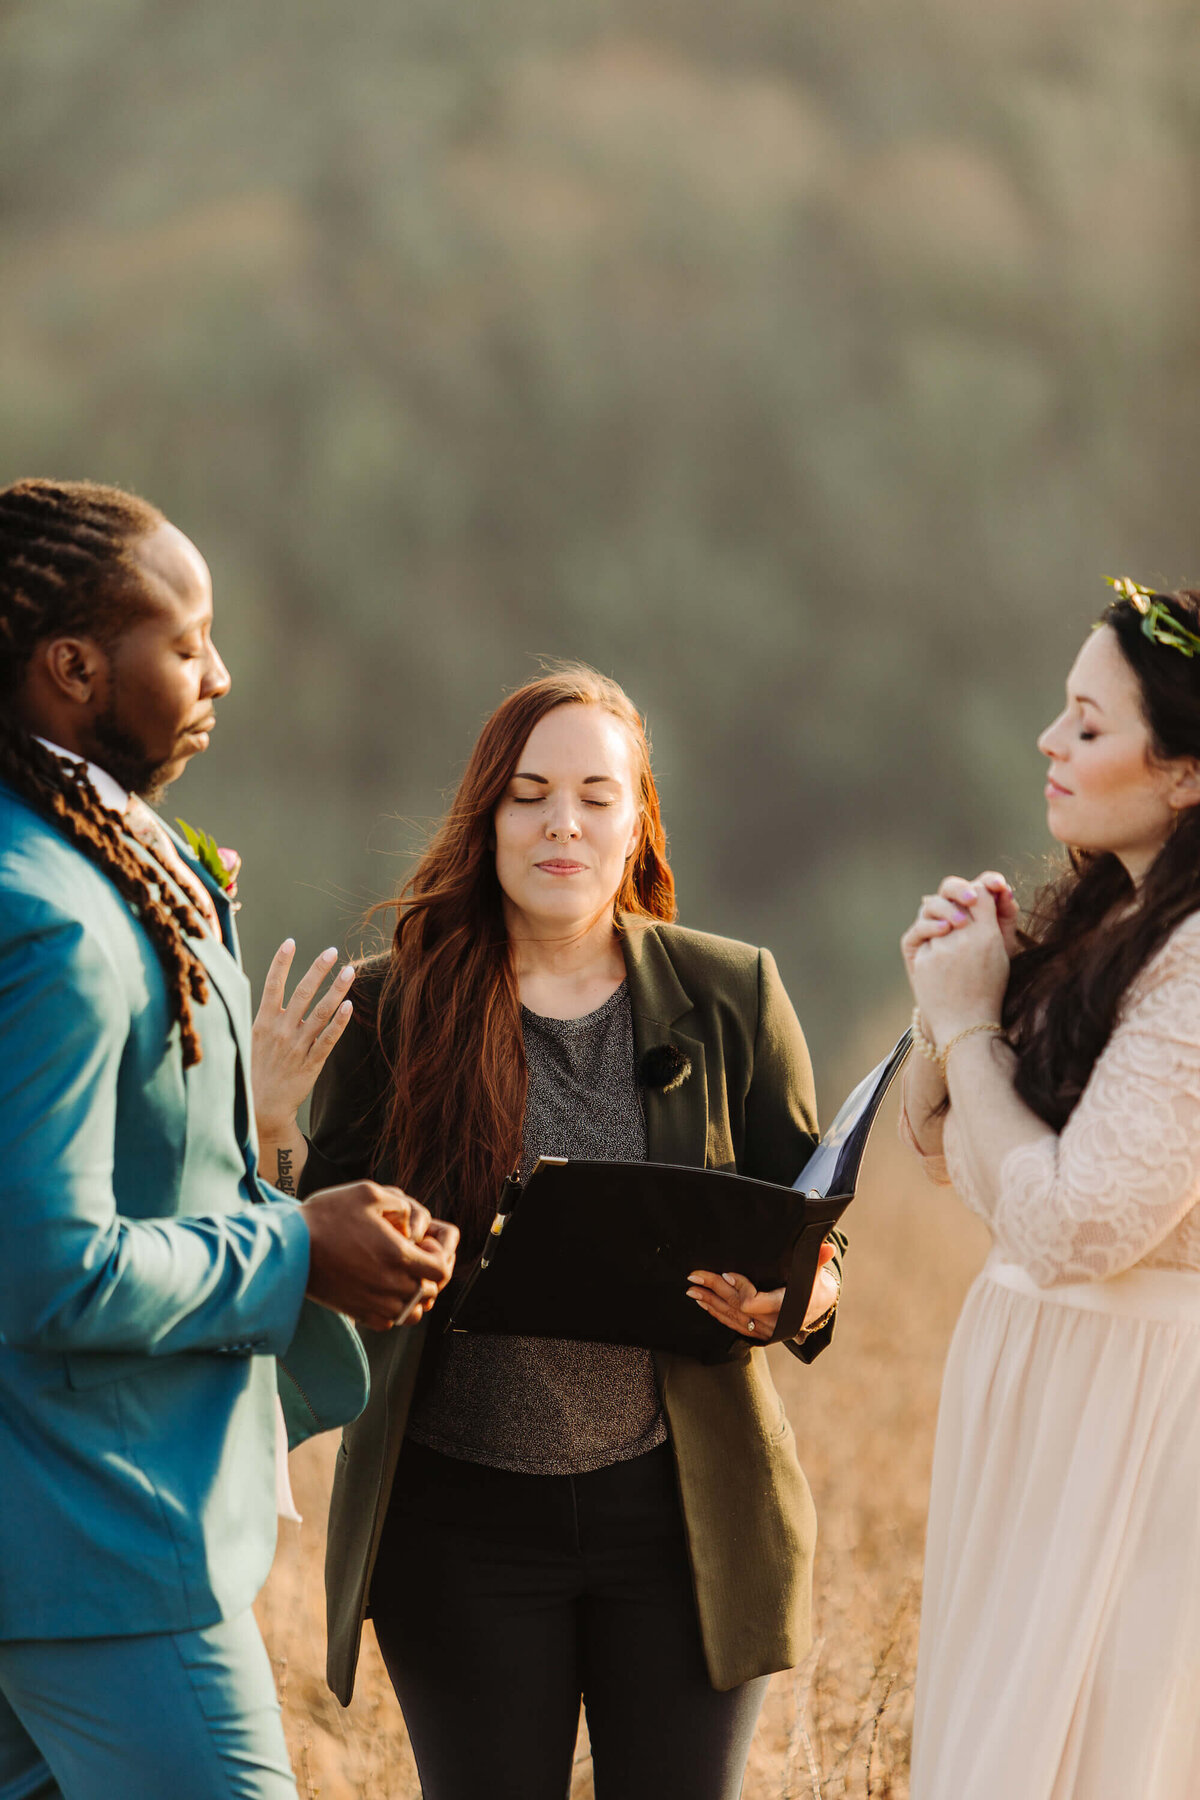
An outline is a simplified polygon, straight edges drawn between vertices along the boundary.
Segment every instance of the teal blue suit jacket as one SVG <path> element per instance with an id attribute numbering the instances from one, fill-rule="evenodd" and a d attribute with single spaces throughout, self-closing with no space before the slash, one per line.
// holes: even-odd
<path id="1" fill-rule="evenodd" d="M 87 1637 L 195 1629 L 246 1609 L 268 1573 L 275 1545 L 275 1360 L 316 1345 L 309 1372 L 281 1382 L 292 1441 L 360 1411 L 366 1393 L 362 1354 L 347 1322 L 304 1301 L 310 1241 L 298 1207 L 259 1179 L 248 1076 L 251 1009 L 227 901 L 211 881 L 226 941 L 193 940 L 209 977 L 209 1002 L 196 1010 L 203 1058 L 186 1073 L 158 959 L 148 936 L 108 878 L 9 788 L 0 783 L 0 1639 Z"/>

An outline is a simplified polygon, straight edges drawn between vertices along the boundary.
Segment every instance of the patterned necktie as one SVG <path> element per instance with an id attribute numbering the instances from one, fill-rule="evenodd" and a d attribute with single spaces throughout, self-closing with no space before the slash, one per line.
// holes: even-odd
<path id="1" fill-rule="evenodd" d="M 161 867 L 181 890 L 212 936 L 221 942 L 222 936 L 219 918 L 211 895 L 199 877 L 183 860 L 170 836 L 156 815 L 138 796 L 132 795 L 125 814 L 125 825 L 131 836 L 152 854 Z"/>

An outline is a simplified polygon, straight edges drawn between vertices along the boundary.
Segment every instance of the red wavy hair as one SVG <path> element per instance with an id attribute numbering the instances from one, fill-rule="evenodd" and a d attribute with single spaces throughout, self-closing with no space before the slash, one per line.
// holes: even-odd
<path id="1" fill-rule="evenodd" d="M 478 1249 L 490 1223 L 502 1182 L 518 1161 L 527 1084 L 518 988 L 495 866 L 493 818 L 532 730 L 549 712 L 566 705 L 601 706 L 624 726 L 630 740 L 643 831 L 613 902 L 614 913 L 668 921 L 675 917 L 674 891 L 645 721 L 619 685 L 582 663 L 556 666 L 508 695 L 485 723 L 448 812 L 393 906 L 397 914 L 393 944 L 377 999 L 374 1022 L 390 1078 L 381 1160 L 391 1178 L 461 1229 L 465 1254 Z"/>

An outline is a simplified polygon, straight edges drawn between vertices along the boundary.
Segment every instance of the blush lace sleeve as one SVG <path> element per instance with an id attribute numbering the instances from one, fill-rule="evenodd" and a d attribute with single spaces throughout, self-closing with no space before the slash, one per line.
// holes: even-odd
<path id="1" fill-rule="evenodd" d="M 1200 1268 L 1200 1074 L 1200 914 L 1180 925 L 1133 984 L 1111 1036 L 1064 1131 L 1013 1149 L 1002 1161 L 992 1194 L 982 1194 L 973 1182 L 951 1111 L 945 1135 L 949 1173 L 963 1199 L 990 1224 L 1001 1256 L 1023 1267 L 1041 1287 L 1104 1280 L 1143 1262 L 1156 1266 Z"/>

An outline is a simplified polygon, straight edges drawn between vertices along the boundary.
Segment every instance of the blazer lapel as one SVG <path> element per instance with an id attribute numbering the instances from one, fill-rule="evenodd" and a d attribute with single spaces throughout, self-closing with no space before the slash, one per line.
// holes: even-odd
<path id="1" fill-rule="evenodd" d="M 225 891 L 198 860 L 185 840 L 160 816 L 160 823 L 172 841 L 191 872 L 201 883 L 212 897 L 217 913 L 225 946 L 240 966 L 240 948 L 236 930 L 234 910 Z"/>
<path id="2" fill-rule="evenodd" d="M 225 892 L 194 855 L 184 840 L 164 822 L 165 828 L 192 874 L 201 882 L 213 899 L 222 933 L 222 945 L 218 946 L 209 935 L 191 941 L 227 1007 L 244 1073 L 249 1066 L 251 1023 L 249 985 L 242 968 L 233 908 Z"/>
<path id="3" fill-rule="evenodd" d="M 237 1088 L 235 1104 L 235 1126 L 249 1175 L 255 1178 L 257 1163 L 257 1138 L 249 1092 L 249 1079 L 252 1023 L 250 985 L 242 969 L 232 908 L 226 895 L 193 856 L 185 841 L 163 824 L 183 859 L 212 895 L 224 938 L 219 944 L 208 932 L 187 939 L 205 970 L 228 1015 L 237 1053 Z M 153 865 L 156 879 L 169 876 L 156 861 Z M 150 853 L 132 837 L 129 841 L 147 859 Z M 171 887 L 179 892 L 176 882 Z"/>
<path id="4" fill-rule="evenodd" d="M 639 1067 L 647 1051 L 667 1043 L 680 1051 L 691 1064 L 690 1073 L 679 1086 L 668 1090 L 642 1088 L 647 1137 L 648 1161 L 696 1167 L 706 1166 L 708 1114 L 704 1043 L 682 1027 L 693 1012 L 693 1004 L 678 977 L 655 926 L 624 917 L 622 943 L 629 987 L 636 1057 Z"/>

